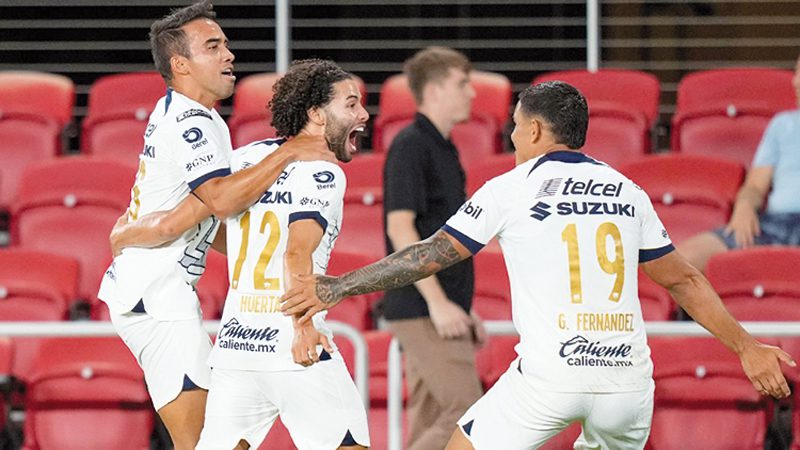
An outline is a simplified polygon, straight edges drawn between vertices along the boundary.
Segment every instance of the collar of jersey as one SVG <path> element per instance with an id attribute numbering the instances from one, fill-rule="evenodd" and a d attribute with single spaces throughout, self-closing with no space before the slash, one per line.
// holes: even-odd
<path id="1" fill-rule="evenodd" d="M 590 157 L 578 151 L 573 151 L 561 150 L 548 153 L 540 157 L 534 164 L 528 174 L 528 176 L 538 167 L 542 164 L 549 161 L 554 161 L 566 163 L 582 163 L 601 164 Z"/>

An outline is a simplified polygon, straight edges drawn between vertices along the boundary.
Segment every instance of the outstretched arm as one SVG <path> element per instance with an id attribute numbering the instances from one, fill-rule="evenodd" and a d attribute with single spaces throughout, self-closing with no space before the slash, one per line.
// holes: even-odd
<path id="1" fill-rule="evenodd" d="M 790 391 L 780 366 L 781 360 L 793 367 L 795 363 L 789 355 L 777 347 L 761 344 L 746 331 L 728 312 L 706 278 L 680 255 L 674 251 L 664 256 L 642 264 L 642 268 L 649 277 L 668 290 L 677 303 L 697 322 L 709 331 L 725 345 L 739 356 L 745 373 L 759 392 L 781 398 L 788 396 Z"/>
<path id="2" fill-rule="evenodd" d="M 316 312 L 332 307 L 345 297 L 406 286 L 420 279 L 425 278 L 471 256 L 471 252 L 457 240 L 445 231 L 440 230 L 426 240 L 415 243 L 376 262 L 338 277 L 297 275 L 297 286 L 287 292 L 283 297 L 284 302 L 281 309 L 287 315 L 303 314 L 300 323 L 310 319 Z"/>

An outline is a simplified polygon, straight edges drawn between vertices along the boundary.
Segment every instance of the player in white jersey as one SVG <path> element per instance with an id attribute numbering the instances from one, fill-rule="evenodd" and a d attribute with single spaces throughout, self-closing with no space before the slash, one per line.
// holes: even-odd
<path id="1" fill-rule="evenodd" d="M 193 286 L 204 270 L 206 252 L 214 240 L 219 223 L 209 212 L 220 218 L 240 212 L 259 198 L 265 187 L 271 185 L 286 165 L 298 159 L 297 152 L 302 151 L 305 159 L 332 158 L 318 150 L 305 148 L 318 141 L 297 141 L 250 169 L 231 175 L 229 162 L 231 147 L 228 128 L 214 108 L 215 102 L 232 95 L 235 78 L 233 74 L 233 54 L 228 50 L 226 37 L 214 20 L 215 15 L 208 1 L 175 11 L 152 25 L 150 36 L 154 60 L 169 88 L 150 116 L 144 137 L 145 142 L 129 208 L 114 230 L 120 246 L 136 235 L 137 226 L 125 225 L 148 213 L 183 205 L 179 211 L 184 215 L 207 211 L 202 217 L 177 233 L 168 220 L 160 224 L 167 227 L 170 242 L 158 248 L 127 248 L 117 256 L 102 280 L 99 296 L 109 307 L 113 324 L 141 365 L 153 403 L 169 432 L 176 449 L 193 449 L 199 437 L 211 373 L 205 364 L 212 345 L 203 328 L 197 298 Z M 191 202 L 183 202 L 191 195 Z"/>
<path id="2" fill-rule="evenodd" d="M 324 273 L 341 225 L 346 179 L 340 166 L 327 162 L 290 163 L 276 182 L 246 212 L 227 220 L 227 240 L 230 286 L 223 313 L 222 324 L 208 363 L 213 369 L 205 422 L 198 449 L 244 449 L 260 445 L 279 414 L 299 449 L 367 448 L 369 443 L 366 413 L 359 395 L 339 353 L 333 351 L 331 331 L 324 324 L 324 314 L 301 326 L 296 319 L 280 313 L 280 296 L 295 283 L 290 273 Z M 271 105 L 273 125 L 282 136 L 309 134 L 324 135 L 332 152 L 343 162 L 349 161 L 356 150 L 355 138 L 365 127 L 368 116 L 353 77 L 329 60 L 304 60 L 295 62 L 275 86 Z M 255 164 L 276 149 L 281 140 L 270 140 L 251 144 L 235 151 L 231 161 L 235 171 Z"/>
<path id="3" fill-rule="evenodd" d="M 434 236 L 371 265 L 338 277 L 303 276 L 300 285 L 286 295 L 283 308 L 287 314 L 306 313 L 301 322 L 346 296 L 406 285 L 462 260 L 479 251 L 492 237 L 497 236 L 505 258 L 511 285 L 513 322 L 520 335 L 516 359 L 496 384 L 463 415 L 447 449 L 530 449 L 539 447 L 571 422 L 582 422 L 582 432 L 575 444 L 576 449 L 642 449 L 648 437 L 653 405 L 652 368 L 637 291 L 637 270 L 640 265 L 653 280 L 668 288 L 677 302 L 697 321 L 740 356 L 745 372 L 759 392 L 781 398 L 790 393 L 780 368 L 780 359 L 794 366 L 790 356 L 778 348 L 759 344 L 732 318 L 701 273 L 676 253 L 648 198 L 640 188 L 608 166 L 577 151 L 584 143 L 588 120 L 586 101 L 575 88 L 563 82 L 548 82 L 525 89 L 515 109 L 513 139 L 518 167 L 486 183 Z"/>

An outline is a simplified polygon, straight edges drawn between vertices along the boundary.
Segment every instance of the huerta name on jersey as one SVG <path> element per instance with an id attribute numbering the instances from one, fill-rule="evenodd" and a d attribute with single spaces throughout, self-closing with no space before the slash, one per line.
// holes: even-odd
<path id="1" fill-rule="evenodd" d="M 498 237 L 509 273 L 514 321 L 521 338 L 516 350 L 522 359 L 522 370 L 532 381 L 550 390 L 566 392 L 615 392 L 646 389 L 652 372 L 638 297 L 637 275 L 638 263 L 662 256 L 674 249 L 645 192 L 615 170 L 578 152 L 558 151 L 533 159 L 486 183 L 442 228 L 475 253 L 493 237 Z"/>
<path id="2" fill-rule="evenodd" d="M 285 289 L 284 253 L 287 249 L 290 223 L 300 220 L 314 220 L 324 231 L 322 240 L 312 255 L 314 273 L 324 273 L 341 225 L 343 198 L 346 182 L 344 174 L 338 165 L 327 162 L 315 161 L 290 164 L 267 191 L 246 212 L 227 220 L 227 240 L 230 286 L 223 313 L 223 323 L 209 361 L 212 367 L 248 370 L 302 370 L 303 367 L 294 363 L 291 353 L 293 330 L 292 319 L 279 312 L 280 298 Z M 277 149 L 283 140 L 274 139 L 252 143 L 234 151 L 231 161 L 232 170 L 237 171 L 257 163 Z M 330 338 L 331 334 L 324 323 L 324 313 L 314 316 L 314 325 Z"/>
<path id="3" fill-rule="evenodd" d="M 152 212 L 172 209 L 188 196 L 190 192 L 209 179 L 229 174 L 231 148 L 228 127 L 218 113 L 169 88 L 165 97 L 161 98 L 152 112 L 144 134 L 144 144 L 128 211 L 130 219 L 134 220 Z M 189 296 L 178 295 L 174 301 L 149 305 L 147 291 L 156 290 L 167 292 L 181 290 L 181 286 L 169 286 L 173 279 L 183 283 L 195 284 L 204 270 L 206 254 L 214 238 L 219 222 L 213 216 L 191 229 L 178 239 L 164 246 L 152 249 L 126 248 L 108 270 L 101 286 L 99 297 L 108 303 L 110 308 L 121 313 L 129 311 L 142 299 L 146 310 L 153 317 L 175 319 L 196 316 L 197 302 Z"/>

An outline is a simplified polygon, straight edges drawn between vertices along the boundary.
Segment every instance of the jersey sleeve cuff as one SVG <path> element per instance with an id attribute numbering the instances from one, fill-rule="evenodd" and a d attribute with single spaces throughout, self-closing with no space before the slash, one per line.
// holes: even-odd
<path id="1" fill-rule="evenodd" d="M 479 252 L 484 246 L 484 245 L 472 239 L 449 225 L 446 224 L 441 227 L 441 231 L 444 231 L 452 236 L 468 249 L 473 255 Z"/>
<path id="2" fill-rule="evenodd" d="M 323 229 L 323 230 L 327 229 L 328 221 L 317 211 L 303 211 L 299 212 L 294 212 L 289 215 L 289 222 L 290 224 L 296 221 L 301 220 L 308 219 L 315 220 Z"/>
<path id="3" fill-rule="evenodd" d="M 657 259 L 675 250 L 673 244 L 669 244 L 660 248 L 652 249 L 639 249 L 639 263 L 642 263 Z"/>
<path id="4" fill-rule="evenodd" d="M 222 169 L 218 169 L 207 173 L 192 181 L 188 183 L 190 190 L 194 191 L 194 190 L 205 182 L 213 178 L 227 176 L 231 174 L 230 168 L 224 168 Z"/>

